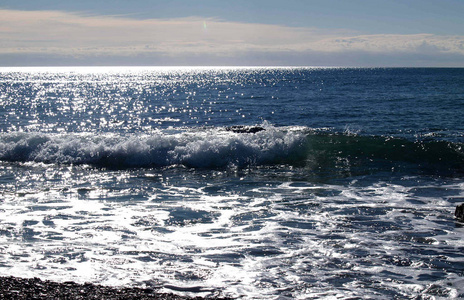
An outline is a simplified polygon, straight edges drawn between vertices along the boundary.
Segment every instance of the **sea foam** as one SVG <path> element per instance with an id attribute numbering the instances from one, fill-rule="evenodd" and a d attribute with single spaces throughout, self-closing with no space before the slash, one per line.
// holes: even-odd
<path id="1" fill-rule="evenodd" d="M 155 131 L 150 134 L 63 134 L 31 133 L 21 132 L 0 134 L 0 159 L 8 161 L 56 163 L 61 164 L 87 164 L 99 166 L 120 168 L 133 167 L 157 167 L 173 165 L 183 165 L 188 167 L 207 168 L 234 166 L 242 167 L 250 165 L 273 164 L 284 162 L 296 154 L 301 147 L 304 139 L 304 135 L 295 131 L 282 130 L 271 127 L 264 131 L 256 133 L 236 133 L 217 128 L 203 129 L 177 130 L 173 132 L 163 131 Z"/>

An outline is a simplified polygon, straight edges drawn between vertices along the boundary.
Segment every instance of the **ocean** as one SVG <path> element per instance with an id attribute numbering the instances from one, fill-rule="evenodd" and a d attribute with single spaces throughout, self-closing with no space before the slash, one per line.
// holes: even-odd
<path id="1" fill-rule="evenodd" d="M 60 281 L 90 282 L 103 285 L 149 287 L 188 296 L 224 296 L 250 299 L 437 299 L 464 298 L 464 224 L 454 218 L 455 207 L 464 202 L 464 68 L 360 68 L 94 67 L 0 68 L 0 273 L 5 276 L 32 277 Z"/>

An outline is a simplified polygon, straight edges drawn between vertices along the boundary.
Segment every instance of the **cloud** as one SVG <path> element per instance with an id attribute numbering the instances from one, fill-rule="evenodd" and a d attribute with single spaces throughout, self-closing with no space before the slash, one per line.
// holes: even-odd
<path id="1" fill-rule="evenodd" d="M 383 34 L 381 35 L 363 35 L 322 40 L 316 43 L 314 49 L 337 52 L 346 51 L 362 51 L 374 53 L 415 53 L 428 54 L 432 53 L 437 54 L 457 54 L 464 55 L 464 36 L 440 36 L 429 34 L 415 34 L 403 35 Z"/>
<path id="2" fill-rule="evenodd" d="M 384 34 L 380 35 L 363 35 L 345 30 L 323 30 L 315 28 L 299 28 L 276 25 L 232 22 L 210 18 L 195 17 L 171 19 L 153 19 L 141 20 L 118 16 L 99 16 L 56 11 L 24 11 L 0 9 L 0 65 L 7 65 L 27 56 L 30 64 L 35 56 L 39 61 L 53 62 L 53 56 L 61 63 L 70 62 L 95 63 L 100 59 L 108 64 L 154 63 L 161 64 L 208 64 L 208 60 L 213 64 L 236 64 L 242 61 L 249 64 L 250 58 L 270 64 L 306 64 L 323 57 L 327 59 L 325 65 L 330 65 L 335 57 L 339 62 L 344 55 L 355 64 L 362 64 L 363 56 L 369 55 L 394 57 L 403 55 L 435 56 L 437 61 L 444 60 L 453 57 L 461 64 L 464 60 L 464 36 L 441 36 L 429 34 L 403 35 Z M 356 54 L 360 61 L 356 63 Z"/>

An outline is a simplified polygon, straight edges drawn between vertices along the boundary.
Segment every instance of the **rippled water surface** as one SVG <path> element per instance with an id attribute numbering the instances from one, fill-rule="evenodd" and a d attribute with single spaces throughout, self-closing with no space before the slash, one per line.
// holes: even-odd
<path id="1" fill-rule="evenodd" d="M 455 206 L 464 202 L 464 166 L 462 113 L 464 108 L 464 69 L 446 69 L 178 68 L 19 68 L 0 70 L 0 267 L 3 275 L 116 285 L 147 286 L 180 294 L 208 296 L 215 295 L 260 299 L 365 298 L 432 299 L 464 297 L 464 224 L 454 219 Z M 238 124 L 261 130 L 255 133 L 234 131 Z"/>

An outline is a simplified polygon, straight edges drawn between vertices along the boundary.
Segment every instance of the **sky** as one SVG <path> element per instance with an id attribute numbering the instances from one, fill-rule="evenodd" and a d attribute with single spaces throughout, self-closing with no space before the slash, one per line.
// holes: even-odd
<path id="1" fill-rule="evenodd" d="M 386 0 L 247 0 L 224 1 L 218 0 L 71 0 L 0 0 L 0 66 L 59 66 L 94 65 L 175 66 L 331 66 L 364 67 L 464 67 L 464 0 Z"/>

